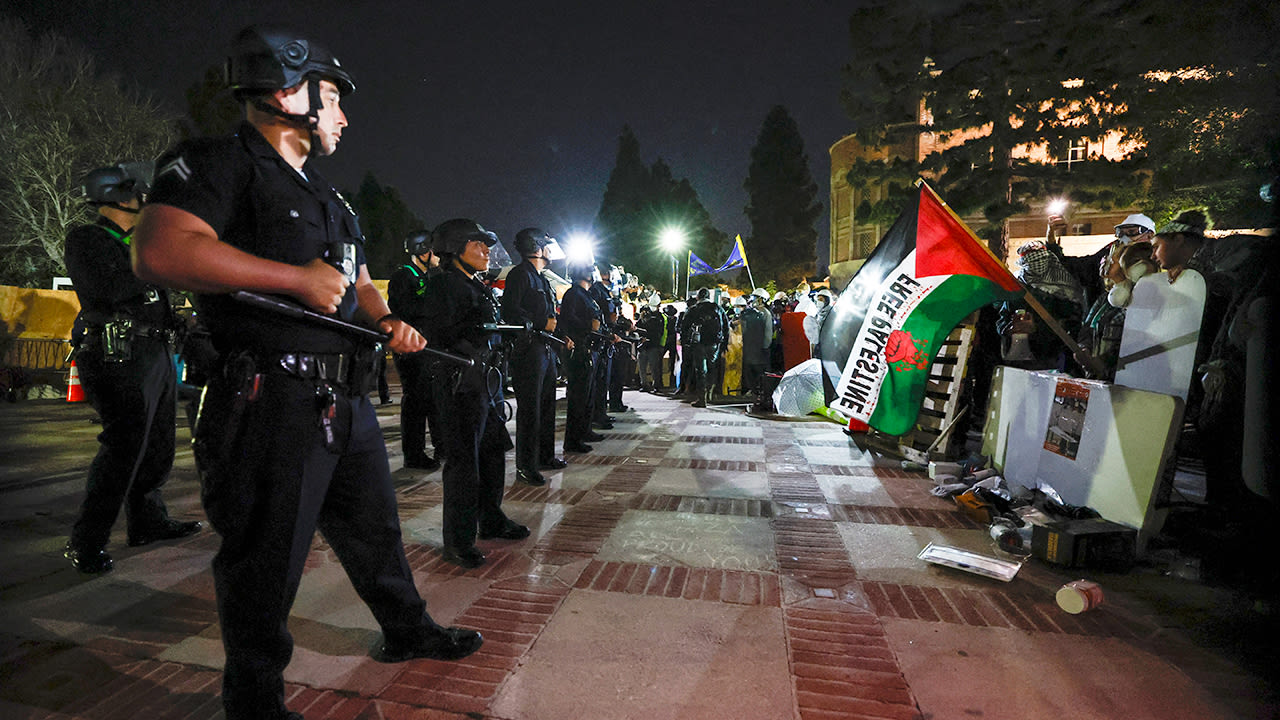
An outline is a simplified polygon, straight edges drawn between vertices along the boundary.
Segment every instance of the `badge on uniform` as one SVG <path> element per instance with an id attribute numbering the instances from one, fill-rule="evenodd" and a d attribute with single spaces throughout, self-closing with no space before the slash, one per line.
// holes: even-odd
<path id="1" fill-rule="evenodd" d="M 342 255 L 339 268 L 344 274 L 350 284 L 354 284 L 357 279 L 356 248 L 355 243 L 342 243 Z"/>

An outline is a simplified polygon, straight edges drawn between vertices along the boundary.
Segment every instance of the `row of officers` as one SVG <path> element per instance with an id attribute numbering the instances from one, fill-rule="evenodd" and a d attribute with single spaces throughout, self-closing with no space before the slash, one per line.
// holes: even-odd
<path id="1" fill-rule="evenodd" d="M 85 497 L 64 552 L 76 569 L 92 576 L 113 569 L 107 541 L 123 506 L 130 546 L 177 540 L 202 531 L 201 522 L 170 517 L 160 493 L 174 462 L 176 382 L 172 351 L 182 327 L 172 314 L 167 288 L 193 293 L 210 355 L 191 439 L 206 521 L 221 538 L 212 571 L 225 659 L 221 694 L 227 720 L 298 720 L 301 715 L 286 708 L 283 674 L 294 649 L 287 623 L 316 531 L 321 532 L 383 632 L 371 656 L 383 663 L 415 659 L 456 660 L 477 651 L 484 639 L 475 629 L 442 626 L 430 616 L 407 560 L 384 438 L 368 394 L 376 385 L 385 346 L 394 351 L 404 385 L 404 446 L 407 464 L 426 467 L 443 460 L 444 557 L 471 568 L 486 562 L 476 539 L 519 540 L 531 532 L 501 510 L 506 451 L 513 445 L 505 427 L 504 377 L 509 367 L 517 399 L 516 476 L 523 484 L 544 485 L 543 470 L 565 465 L 554 445 L 554 390 L 561 361 L 569 383 L 564 453 L 587 453 L 607 422 L 605 388 L 621 385 L 609 376 L 618 310 L 608 284 L 587 264 L 569 267 L 571 286 L 559 307 L 542 271 L 561 251 L 548 233 L 529 228 L 515 239 L 522 262 L 510 271 L 501 304 L 481 279 L 497 237 L 472 220 L 452 219 L 407 243 L 411 261 L 393 278 L 387 303 L 369 276 L 359 218 L 315 162 L 335 152 L 350 126 L 341 101 L 356 90 L 352 75 L 323 44 L 282 25 L 246 27 L 233 42 L 226 62 L 228 85 L 245 118 L 232 135 L 183 141 L 146 167 L 124 164 L 93 172 L 84 184 L 85 198 L 97 209 L 97 222 L 70 232 L 65 258 L 82 306 L 77 343 L 86 394 L 103 419 L 100 450 L 88 474 Z M 425 453 L 425 428 L 434 416 L 434 458 Z"/>
<path id="2" fill-rule="evenodd" d="M 401 438 L 406 467 L 433 470 L 443 464 L 445 558 L 464 567 L 477 567 L 486 561 L 474 544 L 478 526 L 482 536 L 518 539 L 528 535 L 528 529 L 505 519 L 500 510 L 505 474 L 505 453 L 513 444 L 505 426 L 504 386 L 509 375 L 516 398 L 516 481 L 533 487 L 547 484 L 541 471 L 564 468 L 567 463 L 555 448 L 555 391 L 562 364 L 567 383 L 567 419 L 562 450 L 567 454 L 591 452 L 591 443 L 605 438 L 596 429 L 610 427 L 606 407 L 615 344 L 619 342 L 618 304 L 607 279 L 599 276 L 591 262 L 569 265 L 570 286 L 560 304 L 542 270 L 564 256 L 555 238 L 535 227 L 519 231 L 514 245 L 523 260 L 509 271 L 500 301 L 482 279 L 497 236 L 470 219 L 454 219 L 405 240 L 410 261 L 393 273 L 388 286 L 388 304 L 393 314 L 419 330 L 431 346 L 473 359 L 468 369 L 422 354 L 395 354 L 395 361 L 402 383 Z M 434 454 L 425 452 L 428 432 Z"/>

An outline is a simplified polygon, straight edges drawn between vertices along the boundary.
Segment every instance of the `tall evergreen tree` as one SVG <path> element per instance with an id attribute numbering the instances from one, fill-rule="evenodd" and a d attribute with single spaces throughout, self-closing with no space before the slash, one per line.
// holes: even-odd
<path id="1" fill-rule="evenodd" d="M 426 229 L 426 224 L 410 210 L 394 187 L 381 185 L 371 173 L 366 173 L 356 194 L 348 200 L 360 215 L 361 228 L 365 237 L 365 251 L 368 270 L 373 278 L 388 279 L 392 272 L 406 261 L 404 250 L 404 240 L 409 233 Z"/>
<path id="2" fill-rule="evenodd" d="M 751 237 L 746 243 L 754 277 L 773 279 L 782 287 L 793 287 L 815 270 L 817 234 L 813 225 L 824 207 L 816 201 L 817 187 L 811 176 L 802 140 L 795 122 L 785 108 L 779 105 L 770 110 L 763 123 L 755 145 L 751 151 L 751 161 L 745 185 L 750 200 L 745 210 L 752 227 Z"/>
<path id="3" fill-rule="evenodd" d="M 676 254 L 683 268 L 686 251 L 690 250 L 702 257 L 716 257 L 724 252 L 725 235 L 714 228 L 692 185 L 685 179 L 676 179 L 668 165 L 661 158 L 648 167 L 643 160 L 638 139 L 628 125 L 620 134 L 618 152 L 594 226 L 600 237 L 600 245 L 597 249 L 597 261 L 623 265 L 643 282 L 665 287 L 671 275 L 671 253 L 661 245 L 661 234 L 668 228 L 680 228 L 687 238 L 687 247 Z"/>

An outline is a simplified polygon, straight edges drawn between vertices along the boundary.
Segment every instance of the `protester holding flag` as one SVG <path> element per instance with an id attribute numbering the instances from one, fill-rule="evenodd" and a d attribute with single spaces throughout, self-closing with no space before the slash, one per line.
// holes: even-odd
<path id="1" fill-rule="evenodd" d="M 1085 310 L 1083 287 L 1042 240 L 1032 240 L 1018 248 L 1018 278 L 1069 334 L 1075 335 L 1080 329 Z M 1032 319 L 1028 304 L 1020 299 L 1006 302 L 1002 305 L 996 328 L 1003 341 L 1005 359 L 1009 364 L 1030 369 L 1048 369 L 1067 370 L 1070 355 L 1049 327 Z M 1030 359 L 1013 357 L 1009 350 L 1014 334 L 1027 334 L 1030 353 Z"/>

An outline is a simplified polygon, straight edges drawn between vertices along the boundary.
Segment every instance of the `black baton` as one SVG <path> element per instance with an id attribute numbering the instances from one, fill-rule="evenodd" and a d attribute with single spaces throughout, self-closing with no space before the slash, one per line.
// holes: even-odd
<path id="1" fill-rule="evenodd" d="M 388 341 L 392 337 L 378 330 L 372 329 L 308 310 L 293 303 L 247 291 L 235 291 L 229 295 L 237 301 L 263 310 L 290 318 L 305 321 L 362 338 L 382 342 Z M 411 354 L 426 354 L 441 360 L 468 367 L 474 365 L 474 360 L 468 357 L 432 348 L 428 347 Z"/>
<path id="2" fill-rule="evenodd" d="M 565 341 L 561 338 L 545 330 L 534 330 L 525 326 L 520 325 L 486 323 L 481 326 L 484 330 L 500 332 L 532 332 L 549 341 L 555 342 L 561 345 L 566 345 Z"/>

